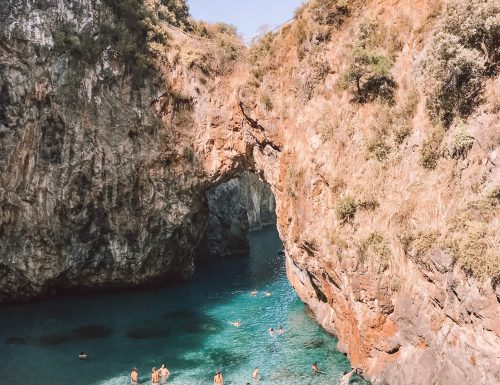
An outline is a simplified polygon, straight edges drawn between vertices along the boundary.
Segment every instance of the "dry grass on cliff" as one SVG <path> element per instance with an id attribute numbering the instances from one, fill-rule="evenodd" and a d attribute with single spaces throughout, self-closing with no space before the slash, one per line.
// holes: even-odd
<path id="1" fill-rule="evenodd" d="M 446 242 L 452 253 L 457 263 L 461 265 L 465 271 L 478 278 L 482 279 L 490 277 L 496 282 L 500 284 L 500 235 L 498 231 L 500 224 L 499 216 L 500 192 L 500 186 L 498 186 L 485 198 L 470 203 L 467 208 L 458 215 L 451 224 L 446 237 Z"/>
<path id="2" fill-rule="evenodd" d="M 490 117 L 474 117 L 474 106 L 467 107 L 467 95 L 475 96 L 475 85 L 478 80 L 491 113 L 500 111 L 497 87 L 487 86 L 493 74 L 476 71 L 474 63 L 452 56 L 461 50 L 475 50 L 476 36 L 491 37 L 496 25 L 491 16 L 491 0 L 480 1 L 488 6 L 475 9 L 469 22 L 464 16 L 470 7 L 465 3 L 457 8 L 441 6 L 443 2 L 399 3 L 395 6 L 389 2 L 319 1 L 304 4 L 297 12 L 297 20 L 276 33 L 267 35 L 252 47 L 252 64 L 249 95 L 254 95 L 255 106 L 268 112 L 263 94 L 280 96 L 279 103 L 287 106 L 287 117 L 279 115 L 281 110 L 273 107 L 271 125 L 281 118 L 290 122 L 283 134 L 289 146 L 296 148 L 302 169 L 320 174 L 327 186 L 320 194 L 311 191 L 307 199 L 328 201 L 328 209 L 320 212 L 329 218 L 324 235 L 331 247 L 360 245 L 358 255 L 369 255 L 383 267 L 407 264 L 408 254 L 423 264 L 436 247 L 452 251 L 456 261 L 467 272 L 479 278 L 496 277 L 498 255 L 494 253 L 499 238 L 494 234 L 495 219 L 461 219 L 460 225 L 451 226 L 464 202 L 477 200 L 491 184 L 490 166 L 483 163 L 498 146 L 488 125 L 495 121 Z M 449 46 L 452 60 L 447 60 L 434 36 L 444 31 L 461 39 Z M 296 178 L 296 173 L 290 171 L 287 180 L 289 193 L 299 188 L 307 194 L 309 178 Z M 441 87 L 451 76 L 453 89 L 449 97 Z M 466 73 L 467 62 L 473 66 L 471 74 Z M 464 23 L 464 31 L 456 29 L 457 23 Z M 433 106 L 425 101 L 433 99 L 437 104 Z M 461 89 L 462 74 L 466 85 Z M 319 213 L 311 212 L 309 220 Z M 339 12 L 339 5 L 347 7 Z"/>

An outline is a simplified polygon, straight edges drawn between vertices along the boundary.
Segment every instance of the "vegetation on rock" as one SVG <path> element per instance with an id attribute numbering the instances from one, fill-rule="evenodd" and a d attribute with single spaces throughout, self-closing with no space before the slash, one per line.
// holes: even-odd
<path id="1" fill-rule="evenodd" d="M 345 88 L 354 88 L 355 96 L 354 101 L 361 103 L 369 102 L 378 99 L 389 102 L 393 102 L 394 98 L 394 91 L 396 84 L 390 72 L 393 62 L 383 54 L 375 50 L 378 43 L 376 39 L 378 28 L 378 24 L 374 22 L 369 22 L 361 25 L 358 33 L 357 40 L 351 52 L 350 63 L 342 78 L 343 84 Z"/>
<path id="2" fill-rule="evenodd" d="M 446 9 L 445 15 L 438 26 L 433 40 L 425 54 L 423 62 L 423 68 L 429 80 L 430 89 L 428 103 L 428 110 L 435 122 L 440 122 L 447 127 L 451 125 L 455 117 L 465 118 L 473 112 L 481 100 L 485 79 L 497 73 L 500 59 L 500 6 L 496 0 L 474 0 L 466 2 L 453 0 Z"/>
<path id="3" fill-rule="evenodd" d="M 358 206 L 355 199 L 351 195 L 347 195 L 340 198 L 337 203 L 335 207 L 335 211 L 338 219 L 343 222 L 347 222 L 353 219 L 356 212 Z"/>

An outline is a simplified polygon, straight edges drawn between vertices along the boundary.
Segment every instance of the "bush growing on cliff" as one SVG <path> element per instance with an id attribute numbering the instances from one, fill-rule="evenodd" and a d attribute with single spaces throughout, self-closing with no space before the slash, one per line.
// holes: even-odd
<path id="1" fill-rule="evenodd" d="M 465 158 L 467 154 L 472 147 L 474 143 L 474 137 L 468 133 L 463 125 L 460 125 L 459 130 L 455 134 L 453 139 L 452 148 L 452 157 L 456 159 Z"/>
<path id="2" fill-rule="evenodd" d="M 351 221 L 354 217 L 357 210 L 357 204 L 355 199 L 348 195 L 347 196 L 341 197 L 338 201 L 335 207 L 335 211 L 337 218 L 343 222 Z"/>
<path id="3" fill-rule="evenodd" d="M 371 52 L 362 48 L 357 48 L 352 51 L 351 64 L 343 75 L 343 81 L 346 88 L 354 87 L 356 95 L 354 100 L 360 103 L 372 101 L 378 98 L 387 101 L 392 101 L 394 97 L 395 82 L 390 74 L 390 70 L 392 66 L 392 62 L 384 56 L 375 52 Z"/>
<path id="4" fill-rule="evenodd" d="M 349 6 L 351 2 L 350 0 L 313 0 L 310 4 L 310 10 L 312 17 L 314 21 L 321 25 L 340 26 L 349 15 L 350 13 L 350 8 Z"/>
<path id="5" fill-rule="evenodd" d="M 448 128 L 456 116 L 464 118 L 471 114 L 480 102 L 483 89 L 483 80 L 497 72 L 500 58 L 500 17 L 500 7 L 496 0 L 472 0 L 467 2 L 453 1 L 447 8 L 444 18 L 437 28 L 434 39 L 426 53 L 423 62 L 423 68 L 429 80 L 430 92 L 428 103 L 428 108 L 430 115 L 436 122 L 440 122 Z"/>
<path id="6" fill-rule="evenodd" d="M 379 201 L 373 196 L 369 196 L 363 199 L 362 199 L 357 202 L 357 206 L 360 208 L 358 209 L 372 211 L 378 208 L 380 205 Z"/>
<path id="7" fill-rule="evenodd" d="M 454 258 L 455 262 L 459 264 L 465 272 L 479 279 L 492 279 L 493 284 L 500 284 L 500 255 L 498 247 L 499 238 L 498 227 L 498 206 L 500 202 L 499 195 L 500 195 L 498 186 L 483 199 L 470 202 L 467 208 L 460 213 L 453 221 L 448 230 L 446 238 L 446 243 Z"/>
<path id="8" fill-rule="evenodd" d="M 185 145 L 183 149 L 183 157 L 187 160 L 191 162 L 194 162 L 195 158 L 195 154 L 194 149 L 190 146 Z"/>
<path id="9" fill-rule="evenodd" d="M 442 153 L 441 145 L 444 137 L 444 131 L 442 128 L 438 128 L 433 131 L 428 139 L 423 142 L 422 147 L 420 152 L 421 156 L 421 165 L 425 168 L 431 170 L 435 168 L 440 157 L 441 157 Z"/>
<path id="10" fill-rule="evenodd" d="M 373 231 L 361 244 L 359 250 L 360 255 L 363 261 L 369 258 L 377 262 L 382 268 L 382 270 L 386 270 L 389 266 L 390 262 L 392 258 L 392 254 L 391 250 L 381 234 Z"/>
<path id="11" fill-rule="evenodd" d="M 379 99 L 392 103 L 394 100 L 394 91 L 396 84 L 390 72 L 393 63 L 390 59 L 376 49 L 380 43 L 378 40 L 378 24 L 373 21 L 362 24 L 358 32 L 356 44 L 351 52 L 350 62 L 349 66 L 342 76 L 341 84 L 348 89 L 355 89 L 355 102 L 364 103 Z"/>
<path id="12" fill-rule="evenodd" d="M 367 150 L 371 156 L 376 158 L 377 160 L 381 162 L 385 161 L 388 157 L 391 151 L 391 147 L 387 144 L 385 136 L 383 133 L 378 133 L 372 140 L 368 142 L 367 146 Z"/>
<path id="13" fill-rule="evenodd" d="M 192 24 L 193 28 L 192 33 L 209 40 L 205 45 L 195 47 L 189 52 L 189 56 L 185 58 L 186 64 L 191 68 L 199 68 L 206 76 L 221 75 L 227 74 L 231 72 L 236 61 L 242 53 L 244 47 L 242 42 L 239 38 L 235 27 L 231 25 L 223 23 L 209 24 L 202 21 L 197 21 Z"/>

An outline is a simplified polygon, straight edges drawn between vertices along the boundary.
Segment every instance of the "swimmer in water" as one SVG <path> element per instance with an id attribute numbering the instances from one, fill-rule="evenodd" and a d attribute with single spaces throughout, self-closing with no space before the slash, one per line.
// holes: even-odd
<path id="1" fill-rule="evenodd" d="M 278 334 L 282 334 L 286 332 L 285 331 L 282 327 L 283 326 L 279 325 L 278 332 Z"/>
<path id="2" fill-rule="evenodd" d="M 312 370 L 314 374 L 316 374 L 320 373 L 319 366 L 318 368 L 317 362 L 314 362 L 311 367 Z"/>
<path id="3" fill-rule="evenodd" d="M 355 369 L 352 369 L 350 372 L 346 371 L 343 374 L 342 380 L 341 381 L 341 385 L 348 385 L 353 373 L 354 373 Z"/>
<path id="4" fill-rule="evenodd" d="M 136 368 L 134 368 L 131 373 L 130 375 L 131 383 L 133 385 L 137 385 L 138 383 L 138 369 Z"/>
<path id="5" fill-rule="evenodd" d="M 272 295 L 271 292 L 267 291 L 265 291 L 265 295 L 266 297 L 270 297 Z"/>
<path id="6" fill-rule="evenodd" d="M 252 374 L 252 379 L 253 377 L 254 382 L 258 382 L 259 380 L 259 368 L 257 367 L 256 366 Z"/>
<path id="7" fill-rule="evenodd" d="M 79 354 L 79 356 L 78 356 L 80 360 L 85 360 L 87 358 L 87 354 L 83 351 L 82 350 Z"/>
<path id="8" fill-rule="evenodd" d="M 171 373 L 170 372 L 165 366 L 166 365 L 162 364 L 160 370 L 159 368 L 160 380 L 160 384 L 166 384 L 167 380 Z"/>
<path id="9" fill-rule="evenodd" d="M 155 367 L 152 368 L 151 379 L 151 383 L 154 384 L 158 384 L 160 380 L 159 370 L 155 369 L 157 368 Z"/>
<path id="10" fill-rule="evenodd" d="M 274 330 L 272 327 L 269 329 L 269 334 L 272 336 L 274 336 L 275 331 Z"/>
<path id="11" fill-rule="evenodd" d="M 214 385 L 223 385 L 223 377 L 220 371 L 218 370 L 217 369 L 216 374 L 213 379 L 214 383 Z"/>
<path id="12" fill-rule="evenodd" d="M 237 327 L 237 328 L 241 326 L 241 322 L 239 321 L 233 321 L 235 322 L 229 321 L 229 323 L 235 327 Z"/>
<path id="13" fill-rule="evenodd" d="M 250 294 L 253 296 L 257 296 L 258 292 L 255 288 L 254 290 L 252 290 Z"/>

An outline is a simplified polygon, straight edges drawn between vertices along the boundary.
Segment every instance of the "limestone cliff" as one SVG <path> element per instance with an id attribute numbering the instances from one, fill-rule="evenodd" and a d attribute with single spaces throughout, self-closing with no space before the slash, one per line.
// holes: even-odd
<path id="1" fill-rule="evenodd" d="M 206 190 L 250 170 L 268 182 L 276 198 L 277 224 L 286 249 L 289 280 L 325 328 L 339 337 L 339 347 L 374 384 L 487 384 L 499 382 L 500 321 L 499 192 L 499 9 L 493 0 L 439 2 L 314 0 L 301 7 L 292 23 L 262 38 L 247 51 L 227 26 L 208 26 L 184 21 L 181 11 L 154 0 L 129 2 L 140 6 L 125 9 L 120 0 L 28 0 L 20 4 L 12 0 L 0 4 L 0 150 L 0 301 L 33 298 L 56 288 L 94 288 L 160 282 L 191 274 L 193 252 L 201 240 L 207 217 Z"/>
<path id="2" fill-rule="evenodd" d="M 1 3 L 0 145 L 0 301 L 27 299 L 56 290 L 71 288 L 89 289 L 157 283 L 189 276 L 193 269 L 192 257 L 205 227 L 207 208 L 205 191 L 230 170 L 244 167 L 246 147 L 236 148 L 231 136 L 242 135 L 231 124 L 231 109 L 219 111 L 220 104 L 231 105 L 231 94 L 208 93 L 207 87 L 229 88 L 216 79 L 193 81 L 186 62 L 191 58 L 181 49 L 182 39 L 173 37 L 160 20 L 175 24 L 175 18 L 155 1 L 144 5 L 140 2 L 48 0 L 23 2 L 9 1 Z M 211 133 L 205 115 L 213 119 L 213 129 L 223 122 L 224 132 Z M 211 175 L 203 171 L 201 159 L 207 165 L 210 161 L 214 171 Z M 197 135 L 202 135 L 203 150 L 193 145 Z M 207 151 L 211 158 L 198 155 L 198 151 Z M 194 53 L 202 55 L 204 46 Z"/>

